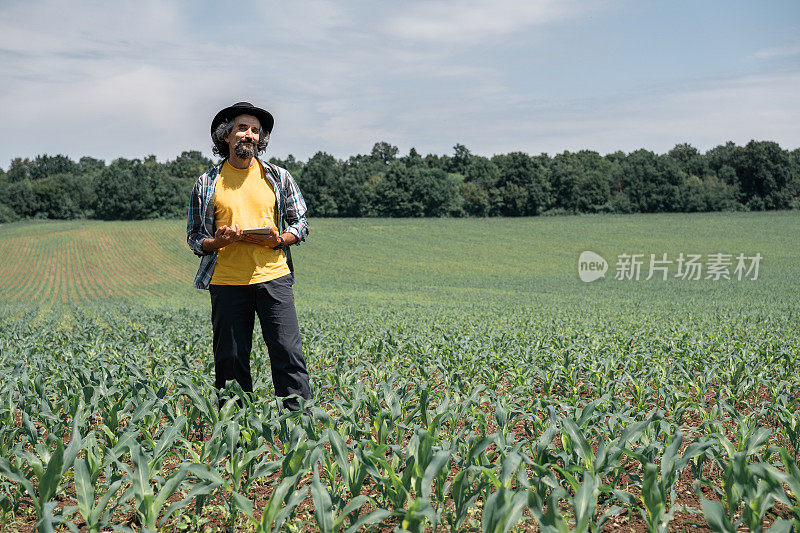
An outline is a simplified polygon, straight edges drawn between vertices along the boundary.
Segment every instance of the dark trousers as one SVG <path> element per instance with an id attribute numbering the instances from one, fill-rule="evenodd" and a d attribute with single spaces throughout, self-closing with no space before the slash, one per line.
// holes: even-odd
<path id="1" fill-rule="evenodd" d="M 293 276 L 290 274 L 274 280 L 251 285 L 210 285 L 213 332 L 213 347 L 215 366 L 215 384 L 218 389 L 224 388 L 227 380 L 236 380 L 245 392 L 253 391 L 250 363 L 255 314 L 259 318 L 265 343 L 268 349 L 274 387 L 277 395 L 283 397 L 294 394 L 310 399 L 309 378 L 302 352 L 301 341 L 292 288 Z M 283 406 L 296 411 L 299 407 L 297 399 L 286 399 Z"/>

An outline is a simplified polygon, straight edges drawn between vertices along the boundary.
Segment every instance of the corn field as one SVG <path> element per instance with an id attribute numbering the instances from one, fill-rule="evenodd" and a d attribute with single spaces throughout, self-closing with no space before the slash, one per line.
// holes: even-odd
<path id="1" fill-rule="evenodd" d="M 454 317 L 440 316 L 433 326 L 429 316 L 341 316 L 319 312 L 306 316 L 304 334 L 316 398 L 303 414 L 282 411 L 274 397 L 265 353 L 254 356 L 255 390 L 253 396 L 226 389 L 219 402 L 212 382 L 205 316 L 184 311 L 177 315 L 134 306 L 109 305 L 90 310 L 56 308 L 47 316 L 13 305 L 2 318 L 2 367 L 0 455 L 0 512 L 7 529 L 34 524 L 37 529 L 106 530 L 317 530 L 594 531 L 630 528 L 667 532 L 670 523 L 707 524 L 715 531 L 787 531 L 800 525 L 800 471 L 797 460 L 800 435 L 797 316 L 721 316 L 697 329 L 662 316 L 620 326 L 597 316 L 543 314 L 534 320 L 479 317 L 468 327 Z"/>
<path id="2" fill-rule="evenodd" d="M 783 214 L 782 227 L 758 249 L 768 258 L 760 284 L 598 282 L 587 286 L 575 279 L 573 262 L 584 245 L 578 236 L 627 235 L 626 250 L 650 241 L 675 242 L 670 218 L 596 218 L 599 229 L 586 229 L 583 219 L 513 221 L 532 235 L 498 249 L 464 248 L 508 222 L 486 222 L 478 236 L 464 231 L 477 223 L 368 220 L 352 272 L 336 272 L 336 249 L 311 241 L 294 256 L 300 275 L 295 286 L 305 353 L 312 380 L 313 399 L 300 414 L 284 411 L 274 393 L 266 350 L 259 341 L 252 356 L 254 391 L 250 396 L 233 386 L 218 394 L 214 387 L 208 302 L 187 292 L 193 263 L 174 261 L 187 275 L 156 288 L 141 259 L 119 251 L 142 232 L 173 231 L 174 222 L 126 226 L 124 235 L 109 237 L 109 261 L 93 275 L 82 245 L 33 246 L 19 254 L 8 242 L 35 233 L 36 225 L 22 225 L 0 236 L 3 257 L 37 262 L 34 277 L 0 280 L 0 349 L 0 531 L 578 531 L 800 531 L 800 310 L 796 301 L 798 268 L 791 241 L 800 219 Z M 418 250 L 401 239 L 411 231 L 441 236 L 441 248 Z M 775 218 L 738 218 L 748 235 L 768 235 Z M 324 221 L 311 229 L 322 244 L 350 223 L 346 221 Z M 71 238 L 83 231 L 102 242 L 104 225 L 71 225 L 64 232 Z M 736 215 L 697 216 L 685 224 L 729 223 Z M 139 282 L 152 295 L 163 292 L 162 304 L 136 302 Z M 50 274 L 59 281 L 58 289 L 32 287 Z M 173 244 L 158 251 L 166 257 L 188 252 Z M 699 230 L 694 243 L 678 243 L 687 249 L 711 238 Z M 6 264 L 4 273 L 29 272 L 22 265 Z M 534 263 L 530 249 L 553 254 Z M 727 236 L 726 248 L 736 252 L 735 238 Z M 60 267 L 58 256 L 76 252 Z M 412 260 L 427 268 L 409 269 Z"/>

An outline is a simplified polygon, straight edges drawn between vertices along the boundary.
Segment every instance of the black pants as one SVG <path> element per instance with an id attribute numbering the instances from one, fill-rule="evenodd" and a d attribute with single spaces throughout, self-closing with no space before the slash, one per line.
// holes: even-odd
<path id="1" fill-rule="evenodd" d="M 273 383 L 277 395 L 281 397 L 296 394 L 307 399 L 311 398 L 308 374 L 302 352 L 301 341 L 292 288 L 293 277 L 291 274 L 270 281 L 251 285 L 210 285 L 212 311 L 213 335 L 213 348 L 215 364 L 215 384 L 218 389 L 224 388 L 227 380 L 236 380 L 245 392 L 253 391 L 250 363 L 255 315 L 258 315 L 270 359 Z M 283 402 L 285 407 L 294 410 L 300 408 L 296 399 L 288 399 Z"/>

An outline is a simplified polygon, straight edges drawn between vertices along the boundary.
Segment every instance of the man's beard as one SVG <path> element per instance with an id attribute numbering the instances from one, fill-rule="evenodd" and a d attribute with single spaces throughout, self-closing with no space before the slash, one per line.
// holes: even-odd
<path id="1" fill-rule="evenodd" d="M 255 156 L 257 145 L 253 142 L 243 140 L 236 143 L 234 147 L 234 152 L 237 157 L 244 159 L 250 158 Z"/>

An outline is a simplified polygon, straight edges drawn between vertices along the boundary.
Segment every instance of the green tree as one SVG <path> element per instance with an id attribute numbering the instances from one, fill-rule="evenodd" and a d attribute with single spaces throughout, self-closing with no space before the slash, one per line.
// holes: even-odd
<path id="1" fill-rule="evenodd" d="M 460 184 L 460 193 L 463 199 L 463 209 L 467 215 L 482 217 L 488 216 L 491 207 L 488 191 L 474 182 L 469 182 L 465 181 Z"/>
<path id="2" fill-rule="evenodd" d="M 376 162 L 382 162 L 384 166 L 390 165 L 396 158 L 399 151 L 397 147 L 382 141 L 374 144 L 370 155 Z"/>
<path id="3" fill-rule="evenodd" d="M 385 175 L 378 184 L 377 189 L 378 213 L 383 216 L 404 217 L 440 216 L 456 214 L 460 212 L 463 201 L 459 191 L 460 180 L 458 175 L 448 174 L 440 169 L 428 167 L 422 163 L 408 165 L 405 161 L 396 160 L 389 167 Z"/>
<path id="4" fill-rule="evenodd" d="M 341 183 L 337 198 L 337 204 L 339 208 L 339 215 L 349 217 L 376 216 L 376 196 L 375 183 L 382 178 L 382 174 L 374 170 L 372 161 L 368 156 L 360 155 L 351 157 L 342 164 Z"/>
<path id="5" fill-rule="evenodd" d="M 667 155 L 673 159 L 684 173 L 688 175 L 693 175 L 702 179 L 710 173 L 710 167 L 707 158 L 694 147 L 687 143 L 684 143 L 676 145 L 673 149 L 669 151 Z"/>
<path id="6" fill-rule="evenodd" d="M 500 178 L 500 169 L 490 160 L 482 156 L 478 156 L 472 155 L 463 172 L 465 182 L 471 182 L 486 190 L 496 187 Z"/>
<path id="7" fill-rule="evenodd" d="M 6 188 L 5 203 L 10 208 L 21 218 L 31 217 L 35 216 L 40 209 L 39 200 L 32 186 L 32 181 L 26 180 L 9 183 Z"/>
<path id="8" fill-rule="evenodd" d="M 790 206 L 794 195 L 793 186 L 793 174 L 792 161 L 788 153 L 780 148 L 777 143 L 769 141 L 756 141 L 752 140 L 744 148 L 737 171 L 740 182 L 740 192 L 751 207 L 770 209 L 784 209 Z"/>
<path id="9" fill-rule="evenodd" d="M 309 214 L 317 216 L 339 216 L 339 207 L 337 203 L 337 197 L 346 193 L 341 186 L 341 165 L 332 155 L 322 152 L 317 152 L 304 166 L 301 175 L 297 180 L 307 205 Z"/>
<path id="10" fill-rule="evenodd" d="M 54 175 L 59 174 L 63 175 L 70 174 L 76 174 L 79 170 L 79 166 L 67 156 L 62 155 L 50 156 L 44 154 L 36 157 L 34 162 L 30 167 L 30 178 L 34 180 L 42 179 Z"/>
<path id="11" fill-rule="evenodd" d="M 173 176 L 182 182 L 187 182 L 193 185 L 197 178 L 209 169 L 213 165 L 213 161 L 207 158 L 199 151 L 194 150 L 192 151 L 183 151 L 175 160 L 169 161 L 165 164 L 166 170 L 169 175 Z"/>
<path id="12" fill-rule="evenodd" d="M 680 210 L 686 212 L 693 212 L 716 211 L 735 209 L 738 204 L 737 199 L 737 188 L 733 185 L 729 185 L 714 175 L 710 175 L 703 179 L 693 175 L 689 175 L 685 179 L 680 192 L 681 197 Z"/>
<path id="13" fill-rule="evenodd" d="M 80 157 L 78 164 L 78 173 L 86 175 L 99 176 L 102 171 L 105 167 L 105 162 L 102 160 L 94 158 L 88 156 Z"/>
<path id="14" fill-rule="evenodd" d="M 2 202 L 0 202 L 0 224 L 8 223 L 16 221 L 20 218 L 18 214 L 9 206 Z"/>
<path id="15" fill-rule="evenodd" d="M 661 156 L 649 151 L 641 149 L 628 155 L 620 167 L 623 190 L 627 190 L 627 195 L 634 210 L 640 212 L 661 212 L 678 211 L 680 207 L 680 189 L 685 175 L 674 160 L 668 156 Z"/>
<path id="16" fill-rule="evenodd" d="M 147 218 L 183 218 L 186 214 L 186 202 L 190 195 L 191 189 L 197 177 L 191 178 L 183 178 L 170 174 L 168 166 L 159 164 L 152 155 L 144 161 L 142 165 L 144 174 L 144 186 L 152 192 L 153 204 L 152 209 L 142 214 Z"/>
<path id="17" fill-rule="evenodd" d="M 38 212 L 50 219 L 71 219 L 88 217 L 93 215 L 93 209 L 96 198 L 92 176 L 76 175 L 69 173 L 51 175 L 47 177 L 33 181 L 31 186 L 36 198 Z"/>
<path id="18" fill-rule="evenodd" d="M 725 145 L 720 145 L 708 151 L 705 155 L 710 171 L 728 184 L 739 186 L 740 181 L 737 175 L 736 169 L 741 165 L 741 160 L 743 156 L 743 149 L 731 141 L 727 141 Z"/>
<path id="19" fill-rule="evenodd" d="M 148 175 L 148 168 L 138 159 L 129 160 L 124 158 L 119 158 L 103 169 L 98 181 L 97 190 L 96 216 L 101 219 L 110 220 L 128 220 L 152 218 L 156 210 L 155 198 Z"/>
<path id="20" fill-rule="evenodd" d="M 12 160 L 8 171 L 7 172 L 7 177 L 10 183 L 17 183 L 22 181 L 31 179 L 31 168 L 33 167 L 34 163 L 27 158 L 23 159 L 18 157 Z"/>
<path id="21" fill-rule="evenodd" d="M 582 212 L 596 212 L 604 209 L 611 198 L 612 176 L 612 164 L 596 152 L 590 151 L 583 151 L 576 153 L 571 153 L 567 151 L 554 157 L 549 167 L 554 203 L 556 207 L 573 213 Z"/>
<path id="22" fill-rule="evenodd" d="M 500 175 L 497 188 L 503 201 L 495 204 L 502 204 L 501 213 L 506 216 L 516 216 L 537 215 L 550 207 L 551 203 L 551 187 L 549 182 L 547 165 L 548 159 L 546 155 L 531 157 L 522 152 L 514 152 L 504 155 L 497 155 L 492 158 L 492 162 L 500 169 Z"/>
<path id="23" fill-rule="evenodd" d="M 274 164 L 289 171 L 290 174 L 296 179 L 297 179 L 302 171 L 303 166 L 303 162 L 296 160 L 292 154 L 289 154 L 286 159 L 280 159 L 275 157 L 271 157 L 268 161 Z"/>
<path id="24" fill-rule="evenodd" d="M 470 151 L 463 144 L 457 144 L 453 147 L 454 151 L 454 155 L 449 159 L 447 171 L 453 173 L 459 173 L 464 175 L 469 164 L 472 158 Z"/>

